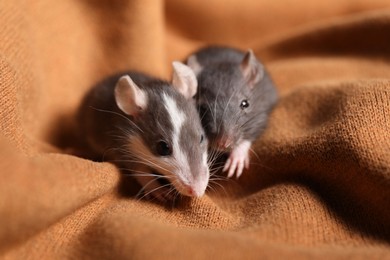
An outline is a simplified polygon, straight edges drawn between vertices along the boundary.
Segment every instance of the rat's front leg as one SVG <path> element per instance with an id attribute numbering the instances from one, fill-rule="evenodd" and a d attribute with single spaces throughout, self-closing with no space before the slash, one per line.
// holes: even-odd
<path id="1" fill-rule="evenodd" d="M 223 172 L 229 170 L 227 175 L 229 178 L 233 176 L 235 172 L 236 173 L 236 177 L 239 178 L 245 166 L 246 169 L 250 168 L 249 167 L 249 160 L 250 162 L 249 154 L 249 150 L 251 146 L 251 142 L 247 140 L 244 140 L 238 144 L 231 152 L 229 157 L 227 160 L 223 169 Z"/>

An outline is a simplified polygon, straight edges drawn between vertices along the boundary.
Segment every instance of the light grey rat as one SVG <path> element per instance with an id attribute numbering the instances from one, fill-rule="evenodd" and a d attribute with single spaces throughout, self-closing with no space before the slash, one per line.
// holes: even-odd
<path id="1" fill-rule="evenodd" d="M 229 156 L 222 171 L 228 171 L 228 178 L 236 174 L 237 178 L 242 174 L 244 167 L 249 169 L 250 157 L 249 153 L 253 141 L 261 135 L 266 127 L 269 115 L 278 98 L 275 86 L 264 66 L 255 56 L 251 49 L 246 52 L 233 48 L 216 46 L 203 48 L 190 55 L 187 59 L 187 65 L 193 69 L 198 78 L 198 89 L 196 98 L 202 123 L 208 137 L 210 146 L 213 150 L 227 152 Z"/>
<path id="2" fill-rule="evenodd" d="M 171 199 L 175 190 L 186 196 L 199 197 L 203 195 L 208 185 L 209 177 L 209 169 L 207 163 L 207 139 L 205 135 L 193 100 L 197 87 L 197 81 L 192 69 L 179 62 L 173 62 L 173 77 L 172 84 L 141 73 L 132 71 L 112 76 L 98 84 L 86 95 L 79 110 L 78 119 L 81 134 L 86 141 L 91 155 L 106 159 L 115 163 L 123 169 L 130 172 L 141 185 L 146 193 L 161 201 Z"/>

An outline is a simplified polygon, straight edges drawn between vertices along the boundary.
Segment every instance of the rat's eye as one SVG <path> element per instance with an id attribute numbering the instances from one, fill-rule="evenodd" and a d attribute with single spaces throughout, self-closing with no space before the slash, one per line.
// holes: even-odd
<path id="1" fill-rule="evenodd" d="M 172 150 L 168 143 L 164 141 L 159 141 L 157 144 L 157 153 L 162 156 L 167 156 L 172 154 Z"/>
<path id="2" fill-rule="evenodd" d="M 244 99 L 246 100 L 242 100 L 240 106 L 240 107 L 242 110 L 248 107 L 249 107 L 249 104 L 248 100 Z"/>
<path id="3" fill-rule="evenodd" d="M 201 144 L 204 140 L 204 138 L 203 133 L 200 138 L 200 142 Z"/>

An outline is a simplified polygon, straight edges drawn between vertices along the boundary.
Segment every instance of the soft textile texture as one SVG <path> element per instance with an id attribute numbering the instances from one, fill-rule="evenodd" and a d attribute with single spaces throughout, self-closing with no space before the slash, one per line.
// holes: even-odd
<path id="1" fill-rule="evenodd" d="M 23 1 L 2 0 L 0 7 L 0 258 L 17 259 L 68 259 L 111 258 L 116 259 L 181 258 L 243 259 L 266 257 L 377 259 L 390 258 L 390 3 L 386 0 L 268 1 L 260 0 L 185 0 L 90 1 L 86 0 L 53 1 L 49 0 Z M 133 198 L 138 188 L 130 178 L 122 178 L 116 167 L 109 163 L 94 162 L 68 154 L 76 142 L 72 135 L 75 112 L 83 96 L 92 85 L 111 73 L 126 69 L 136 69 L 170 80 L 171 61 L 184 59 L 189 53 L 206 44 L 219 44 L 252 49 L 265 64 L 278 87 L 280 101 L 273 112 L 266 133 L 253 145 L 252 166 L 239 180 L 218 181 L 203 198 L 177 200 L 175 207 Z"/>

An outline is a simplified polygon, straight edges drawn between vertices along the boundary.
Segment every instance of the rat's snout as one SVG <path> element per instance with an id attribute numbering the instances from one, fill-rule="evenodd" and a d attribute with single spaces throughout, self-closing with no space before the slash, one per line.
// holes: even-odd
<path id="1" fill-rule="evenodd" d="M 219 149 L 224 150 L 228 149 L 231 145 L 232 143 L 232 138 L 231 138 L 228 136 L 222 136 L 222 137 L 217 139 L 216 143 Z"/>
<path id="2" fill-rule="evenodd" d="M 207 166 L 206 166 L 198 172 L 198 173 L 192 180 L 188 185 L 185 185 L 185 195 L 192 197 L 199 197 L 203 196 L 205 192 L 208 185 L 209 177 L 209 171 Z"/>
<path id="3" fill-rule="evenodd" d="M 234 145 L 234 141 L 235 139 L 233 134 L 230 134 L 226 133 L 219 136 L 215 139 L 215 143 L 214 145 L 218 150 L 225 151 L 230 150 Z"/>

